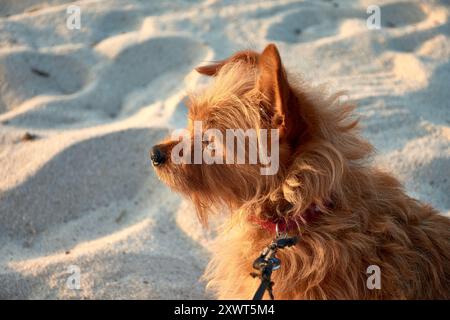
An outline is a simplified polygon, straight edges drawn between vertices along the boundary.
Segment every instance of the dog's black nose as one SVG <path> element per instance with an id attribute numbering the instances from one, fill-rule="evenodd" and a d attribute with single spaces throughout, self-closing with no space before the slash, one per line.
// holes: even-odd
<path id="1" fill-rule="evenodd" d="M 156 146 L 153 146 L 150 153 L 150 157 L 153 165 L 156 166 L 158 166 L 162 164 L 166 161 L 166 157 L 164 153 L 157 144 Z"/>

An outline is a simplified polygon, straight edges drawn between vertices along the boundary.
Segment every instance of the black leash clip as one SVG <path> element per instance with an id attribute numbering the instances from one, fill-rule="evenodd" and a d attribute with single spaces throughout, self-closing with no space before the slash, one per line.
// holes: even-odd
<path id="1" fill-rule="evenodd" d="M 295 245 L 298 241 L 298 237 L 287 237 L 287 235 L 281 236 L 277 231 L 277 237 L 262 251 L 260 255 L 253 263 L 253 268 L 259 271 L 250 273 L 252 277 L 261 279 L 261 283 L 254 296 L 252 300 L 261 300 L 263 297 L 265 291 L 267 290 L 271 299 L 274 300 L 273 290 L 272 290 L 274 283 L 271 279 L 272 272 L 279 269 L 281 266 L 281 260 L 275 257 L 277 251 L 281 249 Z"/>

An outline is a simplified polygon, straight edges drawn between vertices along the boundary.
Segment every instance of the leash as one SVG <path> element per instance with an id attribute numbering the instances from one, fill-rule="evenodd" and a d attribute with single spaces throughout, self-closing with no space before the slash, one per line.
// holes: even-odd
<path id="1" fill-rule="evenodd" d="M 266 290 L 272 300 L 274 300 L 273 289 L 274 282 L 271 280 L 272 272 L 278 270 L 281 266 L 281 260 L 276 257 L 276 254 L 278 250 L 293 246 L 298 242 L 298 237 L 288 237 L 288 230 L 295 230 L 300 225 L 305 225 L 314 222 L 322 213 L 318 205 L 313 204 L 305 210 L 303 214 L 287 220 L 278 219 L 272 220 L 264 220 L 254 217 L 250 217 L 251 222 L 258 225 L 269 232 L 275 232 L 276 235 L 274 240 L 262 251 L 260 255 L 253 263 L 253 268 L 259 271 L 257 272 L 251 272 L 250 275 L 255 278 L 259 278 L 261 283 L 254 295 L 253 300 L 261 300 L 263 297 Z M 334 207 L 334 205 L 330 200 L 325 204 L 330 209 Z"/>
<path id="2" fill-rule="evenodd" d="M 267 290 L 271 300 L 274 300 L 273 290 L 272 290 L 274 283 L 271 279 L 272 272 L 278 270 L 281 266 L 281 260 L 275 256 L 278 250 L 295 245 L 298 241 L 298 237 L 287 237 L 286 231 L 282 236 L 278 229 L 278 224 L 276 224 L 276 237 L 261 253 L 259 257 L 253 262 L 253 268 L 259 271 L 250 273 L 252 277 L 261 279 L 261 283 L 254 295 L 253 300 L 262 300 L 265 292 Z"/>

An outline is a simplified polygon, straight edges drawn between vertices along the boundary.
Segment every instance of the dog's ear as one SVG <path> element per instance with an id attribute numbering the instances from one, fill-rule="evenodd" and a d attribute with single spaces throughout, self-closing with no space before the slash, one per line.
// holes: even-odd
<path id="1" fill-rule="evenodd" d="M 281 137 L 286 129 L 285 119 L 286 121 L 288 110 L 288 102 L 291 92 L 288 82 L 286 73 L 282 64 L 280 56 L 277 47 L 273 44 L 269 44 L 264 50 L 260 56 L 258 61 L 259 77 L 257 82 L 257 86 L 259 90 L 266 98 L 274 114 L 274 120 L 275 124 L 280 130 L 280 135 Z"/>
<path id="2" fill-rule="evenodd" d="M 215 63 L 209 65 L 197 67 L 195 70 L 201 74 L 209 76 L 215 76 L 219 72 L 222 67 L 228 63 L 233 62 L 242 61 L 256 66 L 258 59 L 258 53 L 250 50 L 246 50 L 244 51 L 240 51 L 228 58 L 224 60 L 215 62 Z"/>

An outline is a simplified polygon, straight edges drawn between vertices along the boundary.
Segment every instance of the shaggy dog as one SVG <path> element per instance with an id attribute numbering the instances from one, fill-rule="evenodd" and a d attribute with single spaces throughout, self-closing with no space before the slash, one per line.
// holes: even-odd
<path id="1" fill-rule="evenodd" d="M 278 224 L 289 236 L 299 236 L 297 245 L 279 251 L 277 256 L 281 261 L 281 268 L 272 274 L 274 296 L 281 299 L 450 299 L 450 219 L 441 215 L 430 206 L 409 197 L 396 179 L 389 174 L 369 165 L 373 147 L 358 134 L 357 120 L 352 115 L 353 105 L 340 99 L 342 93 L 329 95 L 286 73 L 276 46 L 271 44 L 260 54 L 253 51 L 241 51 L 223 61 L 196 69 L 202 74 L 215 77 L 213 83 L 203 91 L 189 96 L 189 129 L 192 133 L 194 121 L 202 121 L 203 129 L 214 128 L 222 132 L 232 128 L 279 129 L 279 168 L 274 175 L 261 175 L 261 163 L 180 163 L 175 163 L 170 156 L 179 140 L 168 139 L 153 147 L 150 155 L 158 177 L 171 188 L 190 198 L 195 205 L 200 219 L 205 225 L 210 213 L 226 209 L 231 212 L 218 234 L 205 277 L 218 298 L 237 299 L 250 299 L 261 281 L 250 276 L 253 262 L 275 236 L 274 226 Z M 381 286 L 375 288 L 368 286 L 368 266 L 379 266 Z M 210 141 L 201 141 L 205 150 L 218 148 Z"/>

